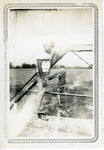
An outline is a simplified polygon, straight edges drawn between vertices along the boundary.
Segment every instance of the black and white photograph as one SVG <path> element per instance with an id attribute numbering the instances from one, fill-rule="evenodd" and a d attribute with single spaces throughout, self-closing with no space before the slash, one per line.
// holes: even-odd
<path id="1" fill-rule="evenodd" d="M 5 129 L 5 133 L 8 140 L 9 144 L 14 143 L 63 143 L 90 143 L 96 142 L 99 136 L 99 124 L 98 120 L 99 114 L 99 95 L 101 96 L 99 92 L 99 70 L 98 66 L 100 53 L 98 53 L 99 48 L 98 37 L 99 26 L 98 25 L 98 6 L 92 3 L 36 3 L 12 3 L 5 6 L 4 11 L 5 17 L 4 21 L 5 63 L 5 101 L 6 120 Z"/>
<path id="2" fill-rule="evenodd" d="M 15 132 L 12 127 L 9 131 L 11 136 L 23 137 L 42 138 L 68 138 L 85 137 L 92 138 L 94 133 L 93 120 L 93 60 L 93 50 L 94 46 L 93 25 L 94 25 L 93 18 L 93 10 L 90 8 L 83 9 L 85 8 L 69 8 L 67 9 L 36 9 L 30 10 L 22 9 L 11 9 L 9 13 L 9 50 L 10 72 L 10 115 L 11 119 L 10 124 L 13 123 L 14 124 Z"/>

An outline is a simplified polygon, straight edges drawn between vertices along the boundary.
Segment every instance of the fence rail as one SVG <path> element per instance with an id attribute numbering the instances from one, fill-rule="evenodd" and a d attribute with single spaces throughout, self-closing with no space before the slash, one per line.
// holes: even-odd
<path id="1" fill-rule="evenodd" d="M 47 92 L 47 91 L 44 93 L 49 94 L 60 95 L 73 96 L 78 97 L 82 97 L 93 98 L 93 96 L 91 95 L 85 95 L 77 94 L 73 94 L 65 92 L 66 93 L 53 92 Z"/>

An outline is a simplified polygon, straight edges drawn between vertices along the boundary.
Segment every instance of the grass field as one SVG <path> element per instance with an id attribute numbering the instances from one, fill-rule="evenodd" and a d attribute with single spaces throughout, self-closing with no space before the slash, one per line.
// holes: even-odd
<path id="1" fill-rule="evenodd" d="M 10 69 L 10 99 L 12 99 L 22 88 L 27 81 L 36 73 L 36 69 Z"/>
<path id="2" fill-rule="evenodd" d="M 93 78 L 92 69 L 66 69 L 67 74 L 66 77 L 66 83 L 67 81 L 66 87 L 66 91 L 70 93 L 77 94 L 93 95 Z M 61 102 L 60 106 L 61 112 L 61 116 L 66 117 L 71 117 L 75 118 L 77 115 L 77 118 L 86 118 L 91 119 L 93 116 L 93 112 L 92 108 L 93 104 L 93 99 L 91 98 L 78 97 L 66 96 L 61 96 Z M 35 74 L 36 70 L 34 69 L 11 69 L 10 72 L 10 99 L 12 99 L 21 89 L 26 82 Z M 46 95 L 46 98 L 44 104 L 45 109 L 49 115 L 53 115 L 52 114 L 56 115 L 58 110 L 58 102 L 57 102 L 55 97 L 53 96 Z"/>

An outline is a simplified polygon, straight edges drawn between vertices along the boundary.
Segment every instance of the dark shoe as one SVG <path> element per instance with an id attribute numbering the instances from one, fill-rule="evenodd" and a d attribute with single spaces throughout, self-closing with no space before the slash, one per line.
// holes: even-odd
<path id="1" fill-rule="evenodd" d="M 42 120 L 47 121 L 49 120 L 44 113 L 38 113 L 38 117 Z"/>

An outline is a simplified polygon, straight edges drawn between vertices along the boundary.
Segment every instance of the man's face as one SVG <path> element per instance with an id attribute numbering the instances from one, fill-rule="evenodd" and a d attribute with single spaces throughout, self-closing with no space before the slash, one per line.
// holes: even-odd
<path id="1" fill-rule="evenodd" d="M 51 53 L 51 51 L 53 47 L 51 43 L 47 43 L 45 46 L 45 50 L 47 53 Z"/>

